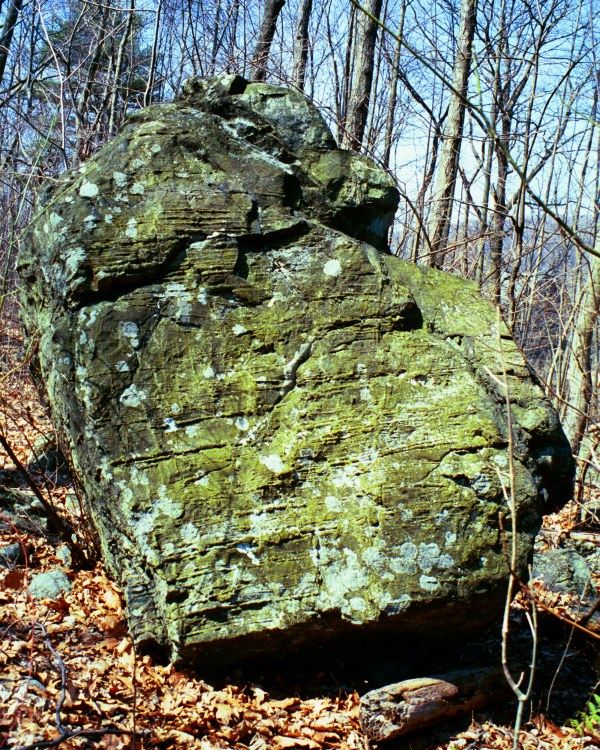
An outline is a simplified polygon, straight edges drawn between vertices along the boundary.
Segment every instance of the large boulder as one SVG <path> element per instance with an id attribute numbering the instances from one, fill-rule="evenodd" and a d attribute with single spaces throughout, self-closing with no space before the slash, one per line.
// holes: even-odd
<path id="1" fill-rule="evenodd" d="M 176 103 L 150 107 L 135 114 L 117 137 L 77 171 L 68 172 L 41 198 L 29 241 L 20 256 L 23 317 L 30 335 L 38 340 L 39 370 L 63 449 L 69 452 L 108 564 L 124 591 L 130 624 L 137 641 L 165 646 L 176 659 L 234 660 L 347 635 L 384 632 L 424 638 L 477 630 L 499 614 L 508 571 L 498 515 L 509 515 L 503 491 L 510 485 L 507 416 L 503 383 L 506 375 L 512 412 L 519 571 L 525 571 L 543 510 L 561 504 L 570 493 L 573 469 L 570 450 L 556 416 L 496 313 L 472 284 L 449 274 L 421 269 L 386 253 L 386 238 L 399 197 L 391 179 L 367 158 L 339 150 L 317 110 L 297 92 L 231 77 L 190 81 Z"/>

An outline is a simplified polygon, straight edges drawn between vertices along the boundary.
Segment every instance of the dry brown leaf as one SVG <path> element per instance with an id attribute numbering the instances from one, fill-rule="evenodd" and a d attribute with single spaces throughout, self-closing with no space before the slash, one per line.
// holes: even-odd
<path id="1" fill-rule="evenodd" d="M 292 737 L 279 735 L 273 738 L 274 747 L 283 750 L 286 748 L 309 748 L 309 750 L 319 750 L 322 746 L 314 740 L 308 738 L 298 737 Z"/>

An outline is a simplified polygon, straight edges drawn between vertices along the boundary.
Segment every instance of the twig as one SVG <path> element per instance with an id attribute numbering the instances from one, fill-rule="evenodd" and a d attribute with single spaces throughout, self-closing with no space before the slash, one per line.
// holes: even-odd
<path id="1" fill-rule="evenodd" d="M 56 747 L 65 742 L 76 738 L 99 739 L 106 735 L 132 735 L 132 731 L 115 728 L 106 728 L 95 730 L 80 730 L 68 731 L 64 734 L 57 737 L 51 740 L 32 743 L 28 745 L 13 748 L 13 750 L 37 750 L 43 748 L 51 748 Z"/>
<path id="2" fill-rule="evenodd" d="M 0 444 L 6 452 L 17 468 L 22 474 L 31 490 L 42 505 L 46 514 L 51 522 L 55 527 L 60 536 L 71 552 L 74 564 L 85 568 L 89 562 L 86 556 L 78 544 L 73 541 L 74 530 L 68 522 L 62 518 L 53 506 L 42 493 L 36 483 L 27 469 L 17 456 L 4 435 L 0 431 Z"/>
<path id="3" fill-rule="evenodd" d="M 37 626 L 41 632 L 44 643 L 54 658 L 54 663 L 59 672 L 61 681 L 59 698 L 55 710 L 55 724 L 60 735 L 50 740 L 42 740 L 27 745 L 14 748 L 14 750 L 37 750 L 43 748 L 51 748 L 56 747 L 65 742 L 76 738 L 99 739 L 106 735 L 135 735 L 136 732 L 115 727 L 109 727 L 97 729 L 84 729 L 70 730 L 63 725 L 61 714 L 66 699 L 67 687 L 67 668 L 60 654 L 51 642 L 45 627 L 42 623 L 35 623 L 32 629 L 32 634 Z"/>
<path id="4" fill-rule="evenodd" d="M 531 660 L 529 666 L 529 673 L 523 690 L 522 686 L 525 679 L 525 672 L 521 673 L 517 681 L 514 678 L 508 662 L 508 644 L 510 627 L 509 618 L 515 583 L 521 583 L 516 573 L 518 546 L 517 538 L 518 534 L 515 469 L 514 464 L 514 445 L 512 411 L 506 367 L 502 349 L 501 326 L 501 311 L 497 307 L 497 323 L 499 354 L 502 367 L 502 378 L 507 416 L 507 434 L 508 472 L 509 485 L 507 489 L 499 473 L 501 488 L 510 512 L 511 524 L 509 575 L 502 626 L 501 657 L 504 674 L 507 682 L 517 699 L 517 707 L 513 737 L 513 750 L 519 750 L 519 735 L 522 723 L 524 708 L 532 694 L 536 663 L 538 642 L 537 633 L 537 614 L 536 603 L 534 599 L 529 600 L 531 611 L 525 612 L 532 638 Z"/>

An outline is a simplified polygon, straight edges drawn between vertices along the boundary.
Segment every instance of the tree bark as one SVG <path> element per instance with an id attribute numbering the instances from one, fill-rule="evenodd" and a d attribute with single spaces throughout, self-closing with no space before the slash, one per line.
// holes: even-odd
<path id="1" fill-rule="evenodd" d="M 285 0 L 266 0 L 258 40 L 251 64 L 251 78 L 256 81 L 264 81 L 266 78 L 266 68 L 271 46 L 274 36 L 279 15 L 285 3 Z"/>
<path id="2" fill-rule="evenodd" d="M 342 141 L 342 147 L 357 151 L 361 149 L 369 111 L 375 58 L 375 49 L 378 27 L 375 21 L 366 13 L 359 11 L 357 40 L 355 50 L 355 73 L 349 102 L 348 111 Z M 382 5 L 382 0 L 367 0 L 365 7 L 369 14 L 376 18 L 380 16 Z"/>
<path id="3" fill-rule="evenodd" d="M 0 35 L 0 86 L 3 82 L 4 74 L 15 27 L 23 4 L 23 0 L 12 0 L 11 4 L 8 9 L 5 22 Z"/>
<path id="4" fill-rule="evenodd" d="M 389 96 L 384 139 L 384 150 L 382 162 L 385 168 L 389 168 L 394 126 L 395 113 L 397 101 L 397 92 L 400 73 L 400 64 L 402 45 L 402 41 L 404 33 L 404 25 L 406 10 L 406 0 L 404 0 L 401 9 L 401 14 L 393 63 L 391 88 Z"/>
<path id="5" fill-rule="evenodd" d="M 579 455 L 589 422 L 591 401 L 593 392 L 592 359 L 591 355 L 594 333 L 600 307 L 600 258 L 594 256 L 591 260 L 589 281 L 582 294 L 578 314 L 575 321 L 569 361 L 566 377 L 568 407 L 563 420 L 563 427 L 570 441 L 574 456 Z M 600 252 L 600 240 L 597 239 L 595 249 Z"/>
<path id="6" fill-rule="evenodd" d="M 308 33 L 310 17 L 312 10 L 313 0 L 302 0 L 299 11 L 295 34 L 294 61 L 292 81 L 301 91 L 304 91 L 309 39 Z"/>
<path id="7" fill-rule="evenodd" d="M 477 14 L 477 0 L 462 0 L 459 39 L 452 80 L 453 88 L 445 130 L 433 206 L 433 210 L 429 225 L 429 233 L 432 251 L 428 258 L 428 265 L 438 267 L 442 266 L 447 243 L 462 139 L 465 114 L 465 101 L 467 94 L 472 55 L 472 50 Z"/>
<path id="8" fill-rule="evenodd" d="M 125 50 L 130 38 L 133 24 L 133 17 L 135 10 L 135 0 L 130 0 L 127 19 L 125 25 L 121 39 L 119 44 L 115 66 L 114 80 L 109 111 L 109 116 L 108 131 L 111 136 L 115 132 L 117 125 L 117 108 L 121 83 L 121 78 L 124 66 Z"/>

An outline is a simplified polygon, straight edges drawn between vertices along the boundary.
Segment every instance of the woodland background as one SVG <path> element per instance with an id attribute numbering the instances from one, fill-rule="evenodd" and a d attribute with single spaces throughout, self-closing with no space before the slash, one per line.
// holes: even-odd
<path id="1" fill-rule="evenodd" d="M 473 279 L 484 295 L 497 304 L 557 409 L 579 460 L 579 501 L 597 496 L 599 413 L 597 386 L 599 374 L 600 237 L 599 2 L 593 0 L 411 0 L 244 0 L 0 0 L 0 433 L 24 464 L 37 438 L 50 429 L 27 375 L 28 351 L 19 331 L 15 261 L 35 209 L 35 193 L 94 154 L 137 108 L 174 98 L 186 77 L 227 72 L 299 88 L 317 103 L 342 146 L 369 154 L 394 177 L 402 198 L 389 243 L 394 254 Z M 2 631 L 0 702 L 7 696 L 7 713 L 0 721 L 0 743 L 41 748 L 39 736 L 66 732 L 58 744 L 82 748 L 68 739 L 82 728 L 103 747 L 341 748 L 363 750 L 368 746 L 357 725 L 357 694 L 340 686 L 338 698 L 306 698 L 269 696 L 260 686 L 247 689 L 234 684 L 214 688 L 196 678 L 137 657 L 126 630 L 118 594 L 101 569 L 70 571 L 74 590 L 53 606 L 35 603 L 26 594 L 27 565 L 23 572 L 9 571 L 0 582 L 0 603 L 9 614 L 0 623 Z M 591 747 L 600 735 L 600 702 L 593 733 L 561 728 L 535 713 L 522 744 L 526 747 Z M 474 725 L 443 748 L 508 747 L 512 731 L 496 724 Z M 59 563 L 52 544 L 8 530 L 27 553 L 28 566 L 42 568 Z M 580 520 L 579 512 L 568 509 L 564 517 L 547 520 L 542 536 L 553 544 Z M 60 511 L 68 515 L 67 488 L 39 483 Z M 566 604 L 555 597 L 544 605 L 560 615 Z M 0 470 L 14 465 L 0 455 Z"/>

